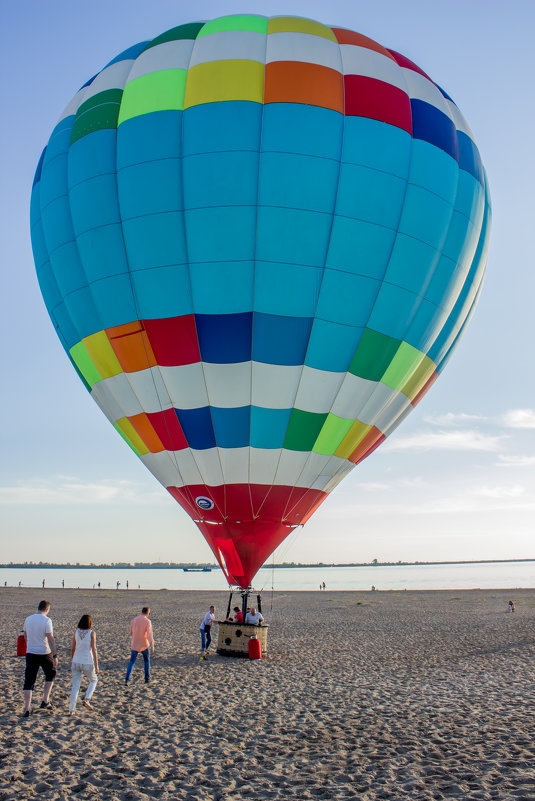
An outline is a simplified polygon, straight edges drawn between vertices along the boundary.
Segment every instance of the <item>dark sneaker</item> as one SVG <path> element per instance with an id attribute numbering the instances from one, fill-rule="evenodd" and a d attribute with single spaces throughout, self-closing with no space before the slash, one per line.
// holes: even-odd
<path id="1" fill-rule="evenodd" d="M 149 678 L 145 678 L 145 684 L 148 684 L 150 681 L 150 676 Z"/>
<path id="2" fill-rule="evenodd" d="M 32 715 L 32 710 L 25 710 L 23 714 L 23 717 L 26 718 L 30 717 L 31 713 Z"/>
<path id="3" fill-rule="evenodd" d="M 50 702 L 46 702 L 42 701 L 40 705 L 40 709 L 51 710 L 53 708 L 51 703 Z"/>

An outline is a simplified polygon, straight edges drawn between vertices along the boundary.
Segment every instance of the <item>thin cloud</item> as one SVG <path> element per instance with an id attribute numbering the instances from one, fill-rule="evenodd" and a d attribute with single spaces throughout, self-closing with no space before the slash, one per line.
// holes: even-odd
<path id="1" fill-rule="evenodd" d="M 487 498 L 500 499 L 516 499 L 524 496 L 526 492 L 526 488 L 524 486 L 516 484 L 517 485 L 503 486 L 483 486 L 475 490 L 474 494 Z"/>
<path id="2" fill-rule="evenodd" d="M 462 413 L 455 414 L 455 413 L 450 412 L 442 415 L 430 416 L 424 417 L 425 422 L 435 425 L 450 427 L 467 424 L 472 424 L 478 422 L 488 421 L 490 418 L 484 416 Z"/>
<path id="3" fill-rule="evenodd" d="M 530 429 L 535 429 L 535 409 L 514 409 L 506 412 L 503 418 L 503 425 L 509 428 Z"/>
<path id="4" fill-rule="evenodd" d="M 367 492 L 382 491 L 388 490 L 390 489 L 389 485 L 384 483 L 378 482 L 362 482 L 358 484 L 358 488 Z"/>
<path id="5" fill-rule="evenodd" d="M 480 451 L 495 452 L 501 448 L 504 436 L 493 436 L 481 433 L 475 430 L 465 430 L 461 431 L 449 430 L 442 430 L 435 432 L 423 432 L 404 437 L 402 436 L 386 442 L 383 448 L 383 452 L 387 450 L 392 451 L 415 450 L 466 451 Z"/>
<path id="6" fill-rule="evenodd" d="M 498 461 L 495 466 L 500 467 L 515 467 L 522 468 L 535 466 L 535 456 L 519 455 L 511 455 L 511 456 L 500 454 L 498 457 Z"/>
<path id="7" fill-rule="evenodd" d="M 125 481 L 115 482 L 83 483 L 70 478 L 63 482 L 58 479 L 56 482 L 48 481 L 33 482 L 24 486 L 6 486 L 0 487 L 0 505 L 72 505 L 95 504 L 124 503 L 144 505 L 158 503 L 166 499 L 166 493 L 145 491 L 137 484 Z"/>

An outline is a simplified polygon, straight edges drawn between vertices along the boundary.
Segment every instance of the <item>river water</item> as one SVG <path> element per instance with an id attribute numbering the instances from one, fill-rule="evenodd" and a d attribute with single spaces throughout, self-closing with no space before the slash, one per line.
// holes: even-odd
<path id="1" fill-rule="evenodd" d="M 526 562 L 480 563 L 458 564 L 337 567 L 289 568 L 273 569 L 267 566 L 259 571 L 254 581 L 255 589 L 293 591 L 316 590 L 324 581 L 328 590 L 370 590 L 373 584 L 378 590 L 395 590 L 466 589 L 479 588 L 484 589 L 535 588 L 535 560 Z M 59 588 L 64 581 L 65 588 L 89 588 L 96 587 L 116 589 L 118 581 L 121 589 L 134 589 L 226 590 L 228 584 L 219 568 L 207 573 L 188 573 L 175 569 L 68 569 L 0 568 L 0 585 L 31 587 L 41 587 L 44 579 L 46 588 Z"/>

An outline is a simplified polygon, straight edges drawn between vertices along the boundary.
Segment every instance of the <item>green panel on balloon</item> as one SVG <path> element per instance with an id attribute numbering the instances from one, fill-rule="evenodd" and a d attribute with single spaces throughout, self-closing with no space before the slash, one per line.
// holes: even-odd
<path id="1" fill-rule="evenodd" d="M 367 380 L 380 381 L 399 348 L 400 341 L 379 333 L 370 329 L 365 329 L 349 368 L 349 372 Z"/>
<path id="2" fill-rule="evenodd" d="M 125 88 L 119 116 L 119 124 L 134 117 L 153 112 L 168 110 L 180 110 L 184 108 L 184 99 L 187 71 L 180 69 L 158 71 L 141 76 L 131 81 Z"/>
<path id="3" fill-rule="evenodd" d="M 249 15 L 230 15 L 232 16 L 223 17 L 206 23 L 199 34 L 199 38 L 206 35 L 219 32 L 230 31 L 250 31 L 265 34 L 268 32 L 268 22 L 267 18 Z"/>
<path id="4" fill-rule="evenodd" d="M 402 342 L 397 351 L 389 366 L 381 379 L 381 382 L 393 389 L 401 391 L 403 387 L 409 380 L 418 367 L 423 357 L 422 352 L 405 342 Z"/>
<path id="5" fill-rule="evenodd" d="M 292 411 L 284 442 L 283 447 L 290 450 L 305 451 L 311 451 L 313 448 L 327 416 L 326 412 L 321 414 L 302 411 L 294 408 Z"/>
<path id="6" fill-rule="evenodd" d="M 94 365 L 82 341 L 70 348 L 70 355 L 72 359 L 90 387 L 102 380 L 102 377 Z"/>
<path id="7" fill-rule="evenodd" d="M 114 89 L 96 94 L 79 108 L 72 129 L 70 143 L 72 144 L 76 141 L 84 136 L 97 130 L 106 129 L 113 129 L 117 127 L 117 122 L 122 94 L 121 90 Z"/>
<path id="8" fill-rule="evenodd" d="M 204 23 L 200 22 L 198 23 L 189 23 L 175 27 L 157 37 L 150 42 L 145 49 L 145 51 L 156 46 L 167 42 L 187 39 L 191 40 L 195 40 L 199 31 L 203 28 Z"/>
<path id="9" fill-rule="evenodd" d="M 329 413 L 322 428 L 313 448 L 314 452 L 324 455 L 333 455 L 352 426 L 354 421 L 339 417 L 333 414 Z"/>

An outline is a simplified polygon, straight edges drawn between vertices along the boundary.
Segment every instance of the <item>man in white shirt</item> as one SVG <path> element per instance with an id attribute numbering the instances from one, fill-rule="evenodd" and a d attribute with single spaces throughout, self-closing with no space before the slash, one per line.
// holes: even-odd
<path id="1" fill-rule="evenodd" d="M 253 606 L 250 611 L 246 615 L 245 619 L 245 623 L 251 625 L 259 625 L 264 622 L 264 618 L 261 613 L 256 610 Z"/>
<path id="2" fill-rule="evenodd" d="M 40 666 L 45 674 L 45 680 L 43 698 L 40 708 L 50 710 L 52 706 L 49 701 L 52 686 L 56 675 L 57 657 L 52 621 L 48 616 L 50 603 L 44 600 L 39 603 L 37 612 L 27 617 L 24 624 L 24 633 L 27 647 L 24 686 L 24 694 L 25 706 L 23 716 L 28 718 L 32 712 L 31 705 L 32 693 Z"/>
<path id="3" fill-rule="evenodd" d="M 206 659 L 211 641 L 211 626 L 216 622 L 215 617 L 215 608 L 212 604 L 204 617 L 200 627 L 201 639 L 201 660 Z"/>

